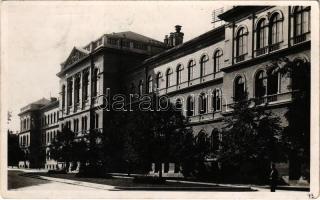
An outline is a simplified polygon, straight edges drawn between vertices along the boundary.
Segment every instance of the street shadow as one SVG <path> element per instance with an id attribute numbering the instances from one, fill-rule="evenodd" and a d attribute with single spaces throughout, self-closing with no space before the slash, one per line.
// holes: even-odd
<path id="1" fill-rule="evenodd" d="M 33 186 L 50 183 L 52 181 L 42 179 L 34 176 L 30 173 L 26 173 L 22 171 L 18 170 L 8 170 L 8 190 L 18 189 L 21 188 Z"/>

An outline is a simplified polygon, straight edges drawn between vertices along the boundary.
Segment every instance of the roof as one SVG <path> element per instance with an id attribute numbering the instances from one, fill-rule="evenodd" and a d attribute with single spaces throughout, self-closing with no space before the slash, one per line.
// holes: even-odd
<path id="1" fill-rule="evenodd" d="M 50 103 L 51 101 L 45 98 L 41 98 L 43 99 L 40 99 L 27 105 L 27 106 L 22 107 L 20 110 L 21 112 L 18 114 L 20 115 L 28 111 L 32 111 L 37 110 L 46 105 Z"/>
<path id="2" fill-rule="evenodd" d="M 159 41 L 154 39 L 137 33 L 130 31 L 126 31 L 124 32 L 120 32 L 109 34 L 107 35 L 117 36 L 115 37 L 123 38 L 127 38 L 127 39 L 140 41 L 148 43 L 148 42 L 152 41 L 161 42 Z"/>
<path id="3" fill-rule="evenodd" d="M 163 58 L 169 55 L 170 56 L 177 52 L 183 51 L 188 48 L 190 48 L 194 50 L 195 51 L 198 49 L 193 46 L 197 44 L 201 41 L 208 40 L 210 40 L 210 42 L 216 42 L 221 40 L 217 35 L 221 35 L 224 39 L 224 34 L 225 26 L 223 25 L 211 30 L 206 32 L 186 42 L 171 48 L 153 56 L 143 61 L 143 65 Z M 214 35 L 215 35 L 217 36 L 215 37 L 211 37 Z"/>
<path id="4" fill-rule="evenodd" d="M 218 18 L 220 18 L 222 20 L 229 22 L 236 19 L 240 18 L 252 13 L 253 12 L 266 8 L 271 7 L 273 6 L 254 6 L 250 5 L 248 6 L 233 6 L 233 8 L 228 10 L 225 12 L 219 15 Z"/>

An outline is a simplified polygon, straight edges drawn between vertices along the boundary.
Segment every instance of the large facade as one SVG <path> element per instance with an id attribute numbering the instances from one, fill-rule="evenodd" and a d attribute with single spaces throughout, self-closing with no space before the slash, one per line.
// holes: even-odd
<path id="1" fill-rule="evenodd" d="M 232 113 L 230 106 L 245 93 L 251 98 L 258 99 L 257 103 L 261 105 L 268 103 L 268 108 L 281 118 L 281 122 L 285 127 L 287 123 L 284 115 L 292 99 L 292 95 L 296 92 L 290 77 L 282 76 L 276 72 L 269 73 L 268 68 L 272 61 L 284 57 L 291 61 L 301 60 L 304 64 L 310 62 L 310 7 L 292 6 L 236 6 L 227 10 L 218 17 L 225 22 L 220 26 L 184 43 L 180 25 L 176 25 L 176 31 L 165 37 L 164 43 L 132 32 L 106 34 L 84 47 L 75 47 L 70 54 L 66 61 L 61 64 L 61 71 L 57 74 L 60 79 L 59 124 L 60 128 L 67 126 L 81 137 L 88 131 L 93 129 L 104 130 L 109 111 L 98 109 L 106 103 L 102 96 L 119 93 L 140 95 L 154 93 L 161 96 L 166 95 L 175 102 L 181 102 L 183 110 L 192 127 L 194 134 L 205 133 L 210 134 L 223 126 L 222 119 Z M 281 173 L 286 176 L 289 172 L 284 169 Z M 289 165 L 285 163 L 280 166 Z"/>

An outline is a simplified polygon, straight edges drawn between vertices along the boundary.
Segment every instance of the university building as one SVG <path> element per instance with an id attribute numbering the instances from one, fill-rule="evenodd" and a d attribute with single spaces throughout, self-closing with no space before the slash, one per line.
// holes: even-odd
<path id="1" fill-rule="evenodd" d="M 52 125 L 53 131 L 64 126 L 68 127 L 80 137 L 84 135 L 90 130 L 96 129 L 103 132 L 109 112 L 98 108 L 105 104 L 103 96 L 117 94 L 137 94 L 138 96 L 155 93 L 160 96 L 165 95 L 175 102 L 181 105 L 195 135 L 202 134 L 215 134 L 215 129 L 221 129 L 223 125 L 222 120 L 232 113 L 231 105 L 246 93 L 248 97 L 257 99 L 257 104 L 262 105 L 268 104 L 268 109 L 281 118 L 281 122 L 284 127 L 289 124 L 283 114 L 288 110 L 296 89 L 290 77 L 284 76 L 274 70 L 271 74 L 268 70 L 271 62 L 280 58 L 285 58 L 292 62 L 310 64 L 310 7 L 294 6 L 233 6 L 218 16 L 223 21 L 222 25 L 183 43 L 184 34 L 179 25 L 175 26 L 175 31 L 166 36 L 163 42 L 129 31 L 104 35 L 83 47 L 74 47 L 66 60 L 61 64 L 61 68 L 57 75 L 60 79 L 60 89 L 58 122 Z M 287 176 L 290 163 L 281 163 L 282 169 L 281 174 Z M 164 176 L 174 168 L 171 162 L 168 167 L 164 167 Z M 51 131 L 49 124 L 41 133 Z M 45 112 L 51 112 L 49 107 Z M 157 170 L 154 164 L 152 170 Z"/>

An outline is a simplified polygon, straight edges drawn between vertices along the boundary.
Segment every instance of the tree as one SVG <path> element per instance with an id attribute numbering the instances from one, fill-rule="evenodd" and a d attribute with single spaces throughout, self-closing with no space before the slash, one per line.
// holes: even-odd
<path id="1" fill-rule="evenodd" d="M 71 162 L 75 162 L 77 158 L 77 151 L 75 151 L 75 133 L 70 130 L 69 128 L 65 127 L 61 130 L 63 131 L 58 131 L 57 136 L 52 142 L 49 148 L 51 157 L 59 162 L 66 162 L 66 170 L 68 170 Z"/>
<path id="2" fill-rule="evenodd" d="M 292 102 L 289 106 L 285 116 L 288 122 L 288 126 L 284 128 L 283 137 L 286 145 L 286 151 L 289 156 L 290 161 L 290 170 L 289 175 L 290 179 L 298 179 L 303 176 L 309 179 L 310 155 L 310 90 L 311 82 L 310 63 L 305 60 L 297 59 L 292 61 L 285 57 L 273 61 L 269 67 L 272 70 L 280 72 L 282 76 L 286 76 L 292 79 L 289 89 L 293 90 Z"/>
<path id="3" fill-rule="evenodd" d="M 162 177 L 162 163 L 166 163 L 171 162 L 180 163 L 182 162 L 181 151 L 184 144 L 180 141 L 187 136 L 187 121 L 184 117 L 179 109 L 175 109 L 174 105 L 171 103 L 166 107 L 167 102 L 160 102 L 162 108 L 167 107 L 164 109 L 157 110 L 154 106 L 152 110 L 143 111 L 136 108 L 131 112 L 126 112 L 126 111 L 115 113 L 109 124 L 110 125 L 106 135 L 112 141 L 118 144 L 117 149 L 113 149 L 109 152 L 121 152 L 122 163 L 127 163 L 127 166 L 134 166 L 139 169 L 139 171 L 146 173 L 150 171 L 151 163 L 155 163 L 160 168 L 159 173 L 159 177 Z"/>
<path id="4" fill-rule="evenodd" d="M 24 152 L 20 149 L 19 144 L 19 137 L 17 134 L 13 134 L 12 131 L 10 131 L 8 130 L 8 166 L 18 166 L 19 162 L 19 161 L 24 159 Z"/>
<path id="5" fill-rule="evenodd" d="M 222 131 L 223 138 L 220 151 L 219 160 L 221 162 L 225 172 L 234 177 L 243 180 L 247 179 L 247 181 L 262 180 L 267 180 L 267 173 L 269 169 L 270 163 L 283 159 L 280 155 L 281 143 L 282 138 L 281 135 L 281 129 L 279 117 L 275 117 L 270 111 L 266 111 L 266 107 L 262 106 L 255 106 L 253 100 L 247 100 L 245 93 L 245 97 L 231 106 L 233 108 L 233 112 L 231 116 L 224 119 L 225 126 Z"/>

